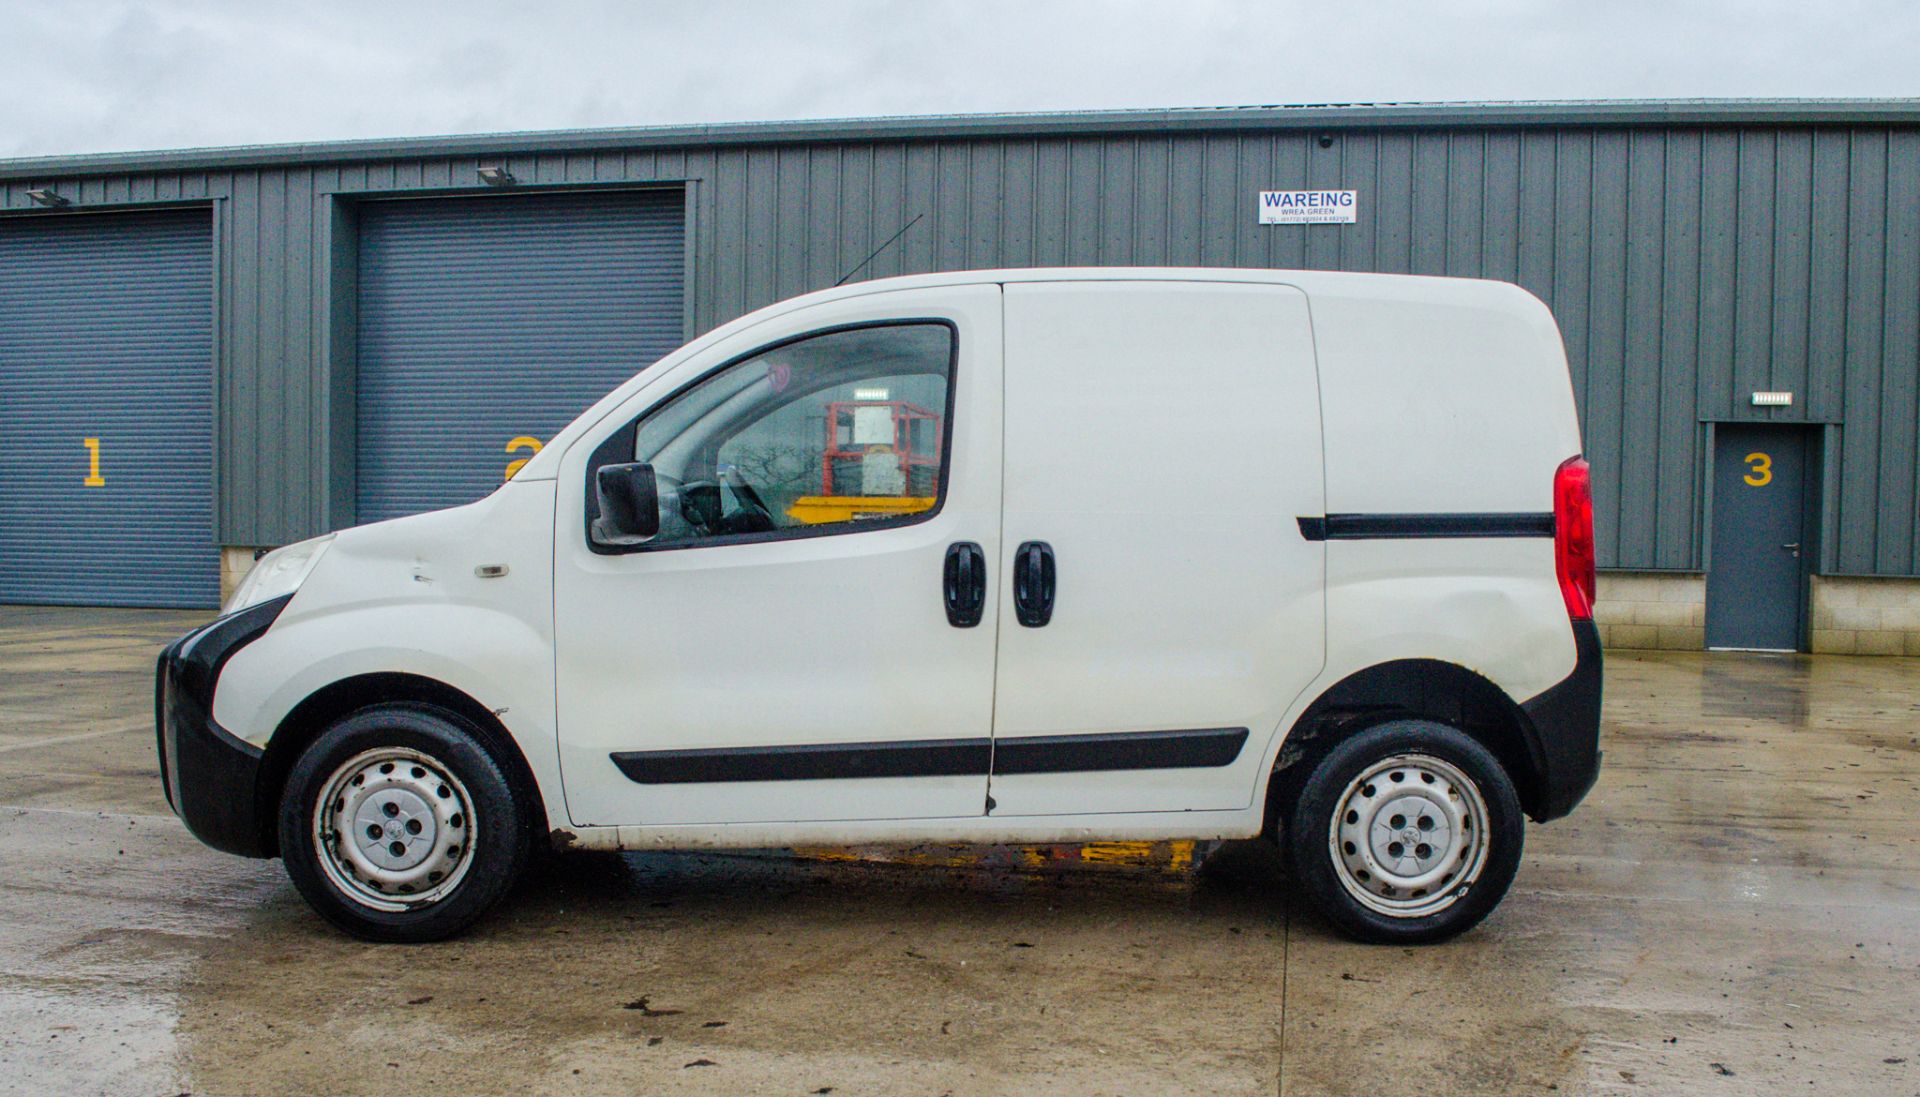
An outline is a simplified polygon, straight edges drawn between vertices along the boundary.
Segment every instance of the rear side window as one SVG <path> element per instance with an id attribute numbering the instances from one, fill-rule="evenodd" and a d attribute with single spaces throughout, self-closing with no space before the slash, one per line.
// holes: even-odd
<path id="1" fill-rule="evenodd" d="M 956 335 L 944 322 L 912 322 L 831 330 L 780 344 L 728 365 L 682 391 L 638 422 L 632 460 L 652 464 L 661 490 L 661 530 L 648 547 L 686 546 L 837 533 L 919 520 L 937 510 L 944 498 Z"/>

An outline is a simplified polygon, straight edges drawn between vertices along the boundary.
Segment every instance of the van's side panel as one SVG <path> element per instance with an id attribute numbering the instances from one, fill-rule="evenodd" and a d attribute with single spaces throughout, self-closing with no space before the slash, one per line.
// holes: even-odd
<path id="1" fill-rule="evenodd" d="M 1561 682 L 1576 665 L 1575 643 L 1555 574 L 1550 520 L 1544 532 L 1514 537 L 1499 516 L 1551 517 L 1554 471 L 1581 448 L 1569 376 L 1558 333 L 1544 305 L 1515 286 L 1467 280 L 1330 278 L 1313 284 L 1311 300 L 1321 372 L 1327 460 L 1327 512 L 1331 515 L 1445 517 L 1484 525 L 1477 536 L 1364 536 L 1328 540 L 1329 685 L 1347 673 L 1396 658 L 1450 660 L 1485 675 L 1519 702 Z"/>
<path id="2" fill-rule="evenodd" d="M 1520 703 L 1562 681 L 1573 671 L 1576 659 L 1573 634 L 1555 578 L 1551 539 L 1503 539 L 1387 540 L 1331 542 L 1328 546 L 1329 661 L 1326 688 L 1359 670 L 1400 659 L 1428 659 L 1456 663 L 1488 678 Z"/>
<path id="3" fill-rule="evenodd" d="M 553 482 L 515 480 L 482 501 L 458 508 L 360 527 L 337 539 L 270 630 L 234 655 L 220 676 L 213 714 L 222 727 L 256 745 L 264 745 L 294 707 L 323 687 L 360 675 L 394 673 L 420 676 L 455 688 L 493 712 L 516 741 L 545 796 L 552 826 L 564 826 L 554 720 L 551 525 L 555 497 Z M 480 577 L 479 566 L 504 567 L 498 578 Z"/>
<path id="4" fill-rule="evenodd" d="M 1570 381 L 1557 331 L 1543 304 L 1516 287 L 1500 283 L 1447 279 L 1370 279 L 1315 285 L 1311 297 L 1322 376 L 1326 430 L 1328 506 L 1333 513 L 1550 511 L 1553 472 L 1559 461 L 1581 452 Z"/>

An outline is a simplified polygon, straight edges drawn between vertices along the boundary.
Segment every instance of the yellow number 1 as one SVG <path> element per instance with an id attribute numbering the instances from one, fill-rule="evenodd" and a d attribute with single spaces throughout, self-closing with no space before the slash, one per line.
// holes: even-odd
<path id="1" fill-rule="evenodd" d="M 83 486 L 96 487 L 105 486 L 106 482 L 101 473 L 100 450 L 100 443 L 98 438 L 84 438 L 83 443 L 90 455 L 90 472 L 83 482 Z"/>
<path id="2" fill-rule="evenodd" d="M 1762 451 L 1747 454 L 1744 460 L 1750 467 L 1749 473 L 1743 477 L 1744 482 L 1751 486 L 1765 486 L 1772 480 L 1770 456 Z"/>

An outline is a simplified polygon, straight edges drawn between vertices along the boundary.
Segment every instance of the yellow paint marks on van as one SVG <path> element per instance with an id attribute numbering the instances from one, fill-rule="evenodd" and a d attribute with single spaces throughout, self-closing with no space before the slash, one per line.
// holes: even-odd
<path id="1" fill-rule="evenodd" d="M 837 862 L 866 862 L 964 869 L 1004 869 L 1039 872 L 1067 870 L 1083 866 L 1099 869 L 1116 869 L 1183 874 L 1195 866 L 1197 843 L 1191 840 L 1162 841 L 1102 842 L 1054 845 L 986 846 L 931 844 L 906 847 L 836 847 L 814 846 L 795 847 L 794 854 L 804 859 Z"/>

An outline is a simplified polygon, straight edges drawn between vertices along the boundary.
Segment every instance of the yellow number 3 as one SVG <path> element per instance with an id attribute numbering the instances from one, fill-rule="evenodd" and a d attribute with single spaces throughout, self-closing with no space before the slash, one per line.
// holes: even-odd
<path id="1" fill-rule="evenodd" d="M 1772 477 L 1770 456 L 1762 451 L 1747 454 L 1744 460 L 1749 466 L 1750 470 L 1743 478 L 1744 482 L 1751 486 L 1764 486 L 1771 482 Z"/>
<path id="2" fill-rule="evenodd" d="M 527 436 L 519 436 L 508 442 L 504 451 L 510 455 L 522 450 L 531 450 L 533 454 L 539 453 L 543 446 L 538 439 Z M 531 458 L 527 457 L 514 460 L 506 466 L 504 479 L 511 480 Z"/>

